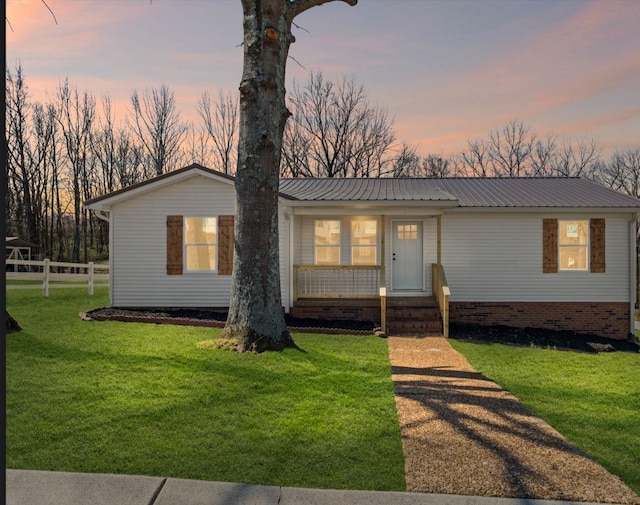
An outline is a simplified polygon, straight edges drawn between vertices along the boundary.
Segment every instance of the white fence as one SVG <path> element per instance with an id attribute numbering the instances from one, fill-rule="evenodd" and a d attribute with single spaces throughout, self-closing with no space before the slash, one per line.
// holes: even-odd
<path id="1" fill-rule="evenodd" d="M 7 268 L 6 279 L 10 280 L 42 281 L 42 290 L 43 296 L 48 297 L 51 283 L 56 281 L 86 283 L 87 285 L 89 294 L 93 295 L 95 283 L 98 281 L 109 281 L 109 269 L 108 265 L 96 265 L 92 262 L 87 264 L 81 263 L 54 262 L 47 259 L 43 261 L 17 260 L 8 259 L 6 261 Z M 59 284 L 55 287 L 74 287 L 73 285 L 65 284 Z M 13 271 L 9 271 L 8 265 L 13 265 Z M 23 266 L 25 271 L 20 271 Z"/>

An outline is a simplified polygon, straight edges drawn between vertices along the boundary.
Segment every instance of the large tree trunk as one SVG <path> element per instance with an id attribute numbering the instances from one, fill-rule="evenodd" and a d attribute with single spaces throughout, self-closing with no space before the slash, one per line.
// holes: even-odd
<path id="1" fill-rule="evenodd" d="M 233 279 L 228 319 L 222 337 L 236 341 L 239 353 L 249 350 L 256 352 L 295 346 L 285 323 L 282 305 L 279 266 L 278 209 L 278 175 L 283 130 L 288 113 L 284 100 L 285 65 L 291 40 L 290 29 L 284 16 L 285 4 L 282 0 L 244 0 L 244 67 L 240 90 L 240 121 L 238 159 L 236 178 L 236 216 Z"/>
<path id="2" fill-rule="evenodd" d="M 237 351 L 262 352 L 269 349 L 277 350 L 296 346 L 285 324 L 281 295 L 279 264 L 278 205 L 278 179 L 284 126 L 289 114 L 285 104 L 285 71 L 289 48 L 294 39 L 291 33 L 291 24 L 296 15 L 313 6 L 322 4 L 332 0 L 242 0 L 244 35 L 244 64 L 240 90 L 240 121 L 238 155 L 236 178 L 236 217 L 234 259 L 229 315 L 221 338 L 233 342 Z M 355 5 L 356 0 L 343 0 Z"/>

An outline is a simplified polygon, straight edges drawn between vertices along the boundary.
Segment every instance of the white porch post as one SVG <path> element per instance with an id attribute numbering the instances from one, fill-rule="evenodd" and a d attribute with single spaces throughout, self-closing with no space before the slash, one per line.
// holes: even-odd
<path id="1" fill-rule="evenodd" d="M 437 264 L 440 265 L 442 260 L 441 255 L 441 215 L 438 215 L 437 218 Z"/>

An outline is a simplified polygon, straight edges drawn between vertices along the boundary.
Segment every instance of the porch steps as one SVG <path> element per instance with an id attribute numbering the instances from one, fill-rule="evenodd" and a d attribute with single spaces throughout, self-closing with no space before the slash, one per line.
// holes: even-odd
<path id="1" fill-rule="evenodd" d="M 388 298 L 386 315 L 387 323 L 387 334 L 390 335 L 432 336 L 437 335 L 442 335 L 442 317 L 436 300 L 432 297 L 410 297 L 406 298 Z"/>

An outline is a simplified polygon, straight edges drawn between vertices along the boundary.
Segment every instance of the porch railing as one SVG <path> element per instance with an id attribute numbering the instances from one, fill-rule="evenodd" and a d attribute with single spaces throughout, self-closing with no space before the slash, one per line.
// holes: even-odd
<path id="1" fill-rule="evenodd" d="M 293 269 L 294 281 L 294 301 L 303 298 L 379 298 L 379 289 L 381 285 L 381 265 L 361 266 L 329 266 L 307 265 L 294 265 Z"/>
<path id="2" fill-rule="evenodd" d="M 442 316 L 443 328 L 443 336 L 448 339 L 449 333 L 449 304 L 450 292 L 443 266 L 440 264 L 434 263 L 432 266 L 432 288 L 433 294 L 437 299 Z"/>

